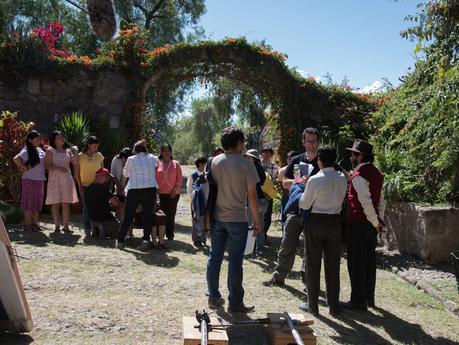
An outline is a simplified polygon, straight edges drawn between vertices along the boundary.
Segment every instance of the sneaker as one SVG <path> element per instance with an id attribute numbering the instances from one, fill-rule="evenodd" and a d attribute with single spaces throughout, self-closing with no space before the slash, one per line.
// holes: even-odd
<path id="1" fill-rule="evenodd" d="M 229 304 L 228 308 L 228 312 L 245 313 L 247 313 L 253 311 L 255 307 L 256 306 L 248 304 L 242 303 L 240 304 Z"/>
<path id="2" fill-rule="evenodd" d="M 58 226 L 56 226 L 54 230 L 54 233 L 59 234 L 60 232 L 60 227 Z"/>
<path id="3" fill-rule="evenodd" d="M 68 234 L 72 234 L 74 232 L 67 227 L 65 228 L 63 228 L 63 232 Z"/>
<path id="4" fill-rule="evenodd" d="M 272 278 L 268 280 L 263 282 L 262 284 L 265 286 L 284 286 L 284 280 L 279 279 L 277 276 L 272 276 Z"/>
<path id="5" fill-rule="evenodd" d="M 195 247 L 198 248 L 202 248 L 202 243 L 199 241 L 195 241 L 194 244 Z"/>
<path id="6" fill-rule="evenodd" d="M 311 308 L 308 302 L 299 305 L 299 309 L 301 309 L 303 311 L 313 314 L 314 316 L 318 316 L 319 315 L 319 311 L 318 308 Z"/>
<path id="7" fill-rule="evenodd" d="M 149 241 L 143 240 L 142 241 L 140 249 L 143 250 L 147 250 L 151 249 L 151 243 Z"/>
<path id="8" fill-rule="evenodd" d="M 123 242 L 119 242 L 117 239 L 115 243 L 115 248 L 122 250 L 125 248 L 125 244 Z"/>
<path id="9" fill-rule="evenodd" d="M 209 297 L 208 300 L 208 304 L 209 308 L 214 309 L 216 309 L 224 305 L 225 304 L 225 300 L 222 297 L 218 298 L 213 298 Z"/>

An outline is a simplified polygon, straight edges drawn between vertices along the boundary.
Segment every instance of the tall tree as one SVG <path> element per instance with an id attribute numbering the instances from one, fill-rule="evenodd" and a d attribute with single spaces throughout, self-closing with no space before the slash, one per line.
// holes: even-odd
<path id="1" fill-rule="evenodd" d="M 129 23 L 133 23 L 143 27 L 149 32 L 149 44 L 153 47 L 184 41 L 188 38 L 201 37 L 204 31 L 198 26 L 199 18 L 204 14 L 206 9 L 204 0 L 115 0 L 115 7 L 120 20 Z M 188 34 L 184 33 L 188 30 Z"/>

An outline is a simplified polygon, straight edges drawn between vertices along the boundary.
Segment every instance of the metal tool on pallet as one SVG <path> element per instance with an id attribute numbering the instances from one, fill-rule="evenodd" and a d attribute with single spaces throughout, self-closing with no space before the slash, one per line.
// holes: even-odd
<path id="1" fill-rule="evenodd" d="M 283 317 L 291 331 L 292 335 L 294 338 L 297 345 L 304 345 L 304 343 L 298 331 L 297 329 L 296 331 L 295 325 L 288 312 L 284 312 L 283 315 Z"/>
<path id="2" fill-rule="evenodd" d="M 274 321 L 269 318 L 262 318 L 250 320 L 246 320 L 240 321 L 235 324 L 220 324 L 214 325 L 210 323 L 210 318 L 207 312 L 203 311 L 203 314 L 196 310 L 196 320 L 198 321 L 198 325 L 194 327 L 197 328 L 202 329 L 202 323 L 204 320 L 208 320 L 206 323 L 207 330 L 210 331 L 210 329 L 226 329 L 230 327 L 247 326 L 272 325 L 288 325 L 287 320 Z M 290 323 L 291 322 L 295 328 L 295 326 L 300 326 L 307 325 L 307 323 L 302 322 L 290 319 Z"/>
<path id="3" fill-rule="evenodd" d="M 208 314 L 204 309 L 202 313 L 200 313 L 197 309 L 196 312 L 196 320 L 198 321 L 201 334 L 201 345 L 208 345 L 208 333 L 211 326 L 210 322 L 210 318 Z"/>

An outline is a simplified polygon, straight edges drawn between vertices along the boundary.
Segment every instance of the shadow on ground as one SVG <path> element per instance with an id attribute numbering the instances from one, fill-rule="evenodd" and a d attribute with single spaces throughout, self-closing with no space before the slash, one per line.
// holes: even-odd
<path id="1" fill-rule="evenodd" d="M 375 309 L 380 315 L 371 312 L 347 311 L 342 314 L 338 319 L 344 324 L 339 324 L 333 319 L 321 315 L 317 318 L 325 324 L 336 331 L 339 335 L 330 337 L 338 343 L 351 344 L 392 344 L 377 333 L 369 329 L 366 325 L 370 325 L 375 328 L 384 330 L 393 340 L 401 343 L 429 345 L 430 344 L 452 345 L 457 343 L 448 339 L 442 338 L 434 338 L 426 333 L 418 324 L 410 323 L 381 308 Z"/>
<path id="2" fill-rule="evenodd" d="M 34 340 L 31 336 L 24 334 L 18 334 L 0 333 L 0 344 L 5 345 L 28 345 L 34 342 Z"/>

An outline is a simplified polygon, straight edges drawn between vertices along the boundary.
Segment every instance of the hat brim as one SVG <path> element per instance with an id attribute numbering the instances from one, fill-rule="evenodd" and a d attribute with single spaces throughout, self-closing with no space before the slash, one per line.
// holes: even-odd
<path id="1" fill-rule="evenodd" d="M 248 156 L 261 161 L 262 160 L 258 157 L 248 153 L 244 153 L 243 156 Z"/>
<path id="2" fill-rule="evenodd" d="M 362 152 L 356 149 L 352 148 L 345 148 L 345 150 L 350 151 L 352 152 L 361 154 L 371 156 L 375 156 L 375 154 L 373 153 L 370 154 Z"/>

